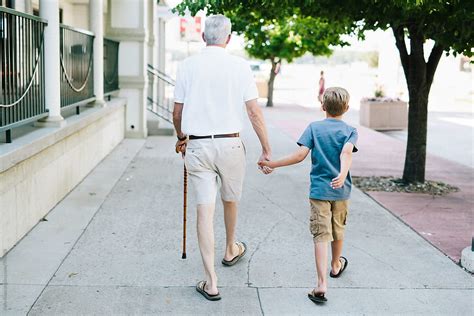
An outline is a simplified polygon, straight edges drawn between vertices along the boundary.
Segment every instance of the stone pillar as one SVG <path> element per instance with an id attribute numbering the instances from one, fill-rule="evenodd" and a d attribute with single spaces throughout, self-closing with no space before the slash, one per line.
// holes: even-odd
<path id="1" fill-rule="evenodd" d="M 157 59 L 157 63 L 158 68 L 161 72 L 166 73 L 166 66 L 165 62 L 166 58 L 165 43 L 165 30 L 166 20 L 162 18 L 158 18 L 158 36 Z M 165 91 L 165 83 L 161 80 L 158 85 L 158 89 L 159 101 L 162 105 L 169 101 L 166 100 Z"/>
<path id="2" fill-rule="evenodd" d="M 147 74 L 148 50 L 148 34 L 147 11 L 155 5 L 155 0 L 138 0 L 134 1 L 126 0 L 108 0 L 107 29 L 106 31 L 107 37 L 120 41 L 119 58 L 119 70 L 120 96 L 127 99 L 125 135 L 129 138 L 147 138 L 146 115 L 148 84 Z"/>
<path id="3" fill-rule="evenodd" d="M 156 16 L 156 9 L 153 4 L 152 7 L 147 10 L 148 16 L 148 64 L 149 64 L 156 68 L 158 67 L 157 52 L 157 45 L 158 41 L 157 40 L 158 30 Z M 149 86 L 148 88 L 152 91 L 148 91 L 148 95 L 155 101 L 160 101 L 156 98 L 158 97 L 157 90 L 159 81 L 154 77 L 152 76 L 147 78 L 150 80 Z"/>
<path id="4" fill-rule="evenodd" d="M 157 64 L 158 68 L 161 72 L 166 73 L 166 24 L 168 20 L 176 16 L 170 12 L 170 8 L 165 4 L 162 1 L 158 4 L 157 15 L 158 20 L 157 25 L 157 33 L 158 43 L 156 51 L 157 55 Z M 166 97 L 165 90 L 166 86 L 165 82 L 160 80 L 158 84 L 157 92 L 158 96 L 158 101 L 162 104 L 166 104 L 171 101 L 167 99 L 167 95 Z"/>
<path id="5" fill-rule="evenodd" d="M 66 123 L 61 115 L 60 100 L 60 46 L 59 7 L 58 0 L 40 0 L 40 17 L 45 19 L 49 22 L 44 31 L 44 54 L 45 62 L 44 66 L 45 78 L 45 98 L 46 106 L 49 111 L 49 116 L 46 118 L 41 120 L 36 124 L 43 126 L 61 126 Z"/>
<path id="6" fill-rule="evenodd" d="M 89 5 L 89 19 L 90 29 L 95 35 L 93 46 L 93 71 L 94 85 L 95 105 L 104 105 L 104 80 L 103 75 L 104 73 L 103 64 L 104 66 L 103 45 L 104 28 L 103 23 L 103 0 L 90 0 Z"/>

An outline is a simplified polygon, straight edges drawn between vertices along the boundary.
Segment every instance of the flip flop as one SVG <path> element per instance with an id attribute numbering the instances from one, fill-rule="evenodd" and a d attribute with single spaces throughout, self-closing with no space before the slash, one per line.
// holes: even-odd
<path id="1" fill-rule="evenodd" d="M 308 294 L 308 298 L 313 302 L 317 304 L 321 304 L 327 302 L 327 298 L 325 297 L 325 293 L 318 292 L 318 293 L 314 291 L 314 289 L 309 293 Z"/>
<path id="2" fill-rule="evenodd" d="M 238 246 L 241 253 L 233 258 L 233 259 L 229 261 L 224 259 L 222 260 L 222 264 L 225 266 L 232 266 L 234 265 L 246 254 L 247 248 L 246 244 L 243 242 L 236 242 L 237 246 Z"/>
<path id="3" fill-rule="evenodd" d="M 338 273 L 334 274 L 333 274 L 331 270 L 330 274 L 330 277 L 335 278 L 339 278 L 347 267 L 348 265 L 348 261 L 345 257 L 341 256 L 339 259 L 341 263 L 341 267 Z"/>
<path id="4" fill-rule="evenodd" d="M 217 301 L 221 299 L 221 297 L 219 293 L 215 294 L 210 294 L 205 291 L 205 289 L 206 281 L 201 281 L 197 283 L 196 287 L 196 291 L 203 295 L 207 300 L 213 301 Z"/>

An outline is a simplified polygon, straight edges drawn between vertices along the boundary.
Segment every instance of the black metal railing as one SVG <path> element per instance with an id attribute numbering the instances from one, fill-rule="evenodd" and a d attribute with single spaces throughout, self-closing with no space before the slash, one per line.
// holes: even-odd
<path id="1" fill-rule="evenodd" d="M 0 131 L 6 131 L 6 141 L 11 143 L 11 128 L 36 120 L 47 115 L 45 101 L 44 70 L 44 31 L 47 21 L 37 17 L 2 7 L 0 7 Z"/>
<path id="2" fill-rule="evenodd" d="M 78 111 L 79 107 L 94 100 L 93 81 L 93 46 L 94 34 L 90 32 L 70 27 L 65 25 L 60 25 L 60 58 L 61 80 L 61 108 L 75 106 Z"/>
<path id="3" fill-rule="evenodd" d="M 108 95 L 113 92 L 119 90 L 118 64 L 119 42 L 112 40 L 104 38 L 103 43 L 104 65 L 103 63 L 104 79 L 104 95 Z"/>
<path id="4" fill-rule="evenodd" d="M 168 122 L 172 123 L 172 116 L 174 105 L 172 94 L 174 89 L 175 84 L 175 80 L 166 74 L 152 66 L 149 63 L 147 69 L 149 78 L 148 101 L 148 110 L 154 113 L 161 118 Z"/>

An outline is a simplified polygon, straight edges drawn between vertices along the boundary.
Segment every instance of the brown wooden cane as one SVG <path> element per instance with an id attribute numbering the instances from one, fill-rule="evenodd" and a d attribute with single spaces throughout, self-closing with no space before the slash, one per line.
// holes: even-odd
<path id="1" fill-rule="evenodd" d="M 184 179 L 183 184 L 184 182 L 183 189 L 183 238 L 183 245 L 182 243 L 183 250 L 182 255 L 182 259 L 186 259 L 186 231 L 187 203 L 187 172 L 185 164 L 184 166 Z"/>

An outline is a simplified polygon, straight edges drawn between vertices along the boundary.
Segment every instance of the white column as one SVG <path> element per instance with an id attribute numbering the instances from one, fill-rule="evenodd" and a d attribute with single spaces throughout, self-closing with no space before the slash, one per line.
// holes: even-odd
<path id="1" fill-rule="evenodd" d="M 148 83 L 147 73 L 148 51 L 148 17 L 147 10 L 154 10 L 156 0 L 108 0 L 107 36 L 113 39 L 120 41 L 119 56 L 119 75 L 120 89 L 119 96 L 127 99 L 125 136 L 128 138 L 147 138 L 147 105 Z"/>
<path id="2" fill-rule="evenodd" d="M 25 13 L 32 14 L 33 14 L 33 7 L 32 0 L 25 0 Z"/>
<path id="3" fill-rule="evenodd" d="M 94 94 L 96 98 L 95 104 L 101 105 L 105 104 L 104 99 L 104 84 L 103 75 L 104 71 L 103 66 L 103 38 L 104 34 L 103 19 L 103 0 L 90 0 L 89 5 L 89 17 L 90 29 L 95 35 L 93 47 L 93 66 L 94 88 Z"/>
<path id="4" fill-rule="evenodd" d="M 154 67 L 157 67 L 157 30 L 158 32 L 157 25 L 157 21 L 155 17 L 156 13 L 153 4 L 150 6 L 152 7 L 147 9 L 148 15 L 148 64 L 150 64 Z M 152 90 L 147 93 L 154 101 L 159 102 L 157 92 L 158 85 L 158 81 L 156 78 L 152 77 L 148 88 Z"/>
<path id="5" fill-rule="evenodd" d="M 165 45 L 166 41 L 165 34 L 165 30 L 166 20 L 162 18 L 158 18 L 158 38 L 157 59 L 157 63 L 158 69 L 164 73 L 166 73 L 166 67 L 165 63 L 166 57 L 166 52 Z M 158 87 L 159 102 L 165 105 L 168 100 L 166 100 L 165 89 L 165 83 L 162 81 L 160 81 Z"/>
<path id="6" fill-rule="evenodd" d="M 49 111 L 49 116 L 39 122 L 39 125 L 46 126 L 61 126 L 66 123 L 61 115 L 60 102 L 60 47 L 59 9 L 58 0 L 40 0 L 40 16 L 48 21 L 48 25 L 45 27 L 44 34 L 44 53 L 45 63 L 44 67 L 45 77 L 45 98 L 46 106 Z"/>

